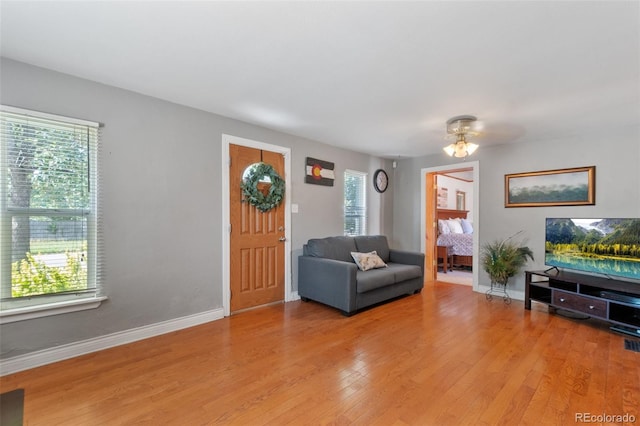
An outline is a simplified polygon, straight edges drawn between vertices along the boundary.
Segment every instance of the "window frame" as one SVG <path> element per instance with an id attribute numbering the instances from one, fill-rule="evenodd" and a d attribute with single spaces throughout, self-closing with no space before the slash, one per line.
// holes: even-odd
<path id="1" fill-rule="evenodd" d="M 343 235 L 348 236 L 367 235 L 368 216 L 367 215 L 368 211 L 367 206 L 367 185 L 368 173 L 350 169 L 345 169 L 344 173 L 343 196 Z M 361 183 L 362 203 L 362 215 L 354 216 L 355 217 L 361 218 L 362 222 L 360 229 L 360 233 L 356 233 L 352 234 L 347 232 L 347 208 L 346 204 L 347 198 L 347 177 L 350 175 L 359 178 Z"/>
<path id="2" fill-rule="evenodd" d="M 86 127 L 88 132 L 96 132 L 88 135 L 89 163 L 90 172 L 87 177 L 89 183 L 94 189 L 89 193 L 90 199 L 89 208 L 73 208 L 67 209 L 45 208 L 9 207 L 7 193 L 8 188 L 7 145 L 3 140 L 0 146 L 0 208 L 0 228 L 4 237 L 0 237 L 0 250 L 3 254 L 0 258 L 0 283 L 2 294 L 6 296 L 7 287 L 11 289 L 11 260 L 12 218 L 16 216 L 37 216 L 50 217 L 73 216 L 87 219 L 87 289 L 61 293 L 53 293 L 16 298 L 5 297 L 0 300 L 0 324 L 88 309 L 97 308 L 107 297 L 102 295 L 101 260 L 101 223 L 99 199 L 99 183 L 100 123 L 3 105 L 0 105 L 0 113 L 30 117 L 36 120 L 47 120 L 61 123 L 66 126 L 71 125 Z"/>

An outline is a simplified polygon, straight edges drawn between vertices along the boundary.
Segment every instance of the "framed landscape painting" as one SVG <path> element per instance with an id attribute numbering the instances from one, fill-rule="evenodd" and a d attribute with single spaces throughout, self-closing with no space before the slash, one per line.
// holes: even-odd
<path id="1" fill-rule="evenodd" d="M 584 167 L 511 174 L 505 175 L 505 207 L 565 206 L 570 205 L 595 205 L 595 166 Z"/>

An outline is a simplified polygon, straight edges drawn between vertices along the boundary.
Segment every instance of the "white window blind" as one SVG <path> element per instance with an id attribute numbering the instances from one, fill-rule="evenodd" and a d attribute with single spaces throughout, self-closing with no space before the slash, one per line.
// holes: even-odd
<path id="1" fill-rule="evenodd" d="M 101 273 L 101 262 L 98 190 L 98 156 L 100 129 L 99 124 L 79 120 L 2 106 L 0 114 L 0 311 L 42 305 L 71 299 L 95 297 L 100 293 Z"/>
<path id="2" fill-rule="evenodd" d="M 344 235 L 349 236 L 362 235 L 366 234 L 366 180 L 367 174 L 360 172 L 350 170 L 346 170 L 344 174 Z"/>

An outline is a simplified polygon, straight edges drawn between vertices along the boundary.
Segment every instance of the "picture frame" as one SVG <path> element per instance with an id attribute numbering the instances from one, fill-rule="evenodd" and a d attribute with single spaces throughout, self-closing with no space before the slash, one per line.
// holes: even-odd
<path id="1" fill-rule="evenodd" d="M 525 207 L 558 206 L 595 205 L 595 166 L 582 167 L 509 174 L 505 174 L 505 207 Z"/>
<path id="2" fill-rule="evenodd" d="M 437 189 L 437 208 L 447 209 L 448 207 L 448 188 L 438 186 Z"/>

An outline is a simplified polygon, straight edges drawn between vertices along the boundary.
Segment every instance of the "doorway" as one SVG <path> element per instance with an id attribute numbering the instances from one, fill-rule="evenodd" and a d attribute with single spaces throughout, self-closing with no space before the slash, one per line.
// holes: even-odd
<path id="1" fill-rule="evenodd" d="M 222 143 L 222 199 L 223 271 L 222 300 L 224 315 L 228 316 L 235 312 L 275 302 L 292 300 L 290 253 L 290 181 L 290 148 L 283 147 L 223 134 Z M 241 201 L 240 188 L 243 173 L 253 164 L 263 161 L 272 165 L 285 181 L 285 197 L 283 203 L 277 207 L 264 213 L 260 212 L 253 206 Z"/>
<path id="2" fill-rule="evenodd" d="M 425 255 L 425 279 L 433 281 L 437 279 L 438 271 L 438 250 L 437 246 L 438 232 L 437 210 L 439 201 L 441 207 L 445 207 L 455 211 L 459 206 L 470 207 L 470 196 L 473 196 L 472 215 L 476 228 L 479 223 L 479 163 L 476 161 L 457 166 L 452 165 L 421 169 L 421 176 L 422 180 L 421 200 L 421 248 Z M 437 176 L 447 175 L 456 176 L 454 173 L 464 169 L 469 171 L 473 181 L 471 194 L 466 191 L 453 188 L 445 188 L 447 191 L 440 190 L 438 195 Z M 468 259 L 471 264 L 472 286 L 477 292 L 478 286 L 478 232 L 475 228 L 472 237 L 473 244 L 472 259 Z M 450 197 L 447 204 L 445 200 L 446 196 Z"/>

